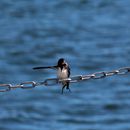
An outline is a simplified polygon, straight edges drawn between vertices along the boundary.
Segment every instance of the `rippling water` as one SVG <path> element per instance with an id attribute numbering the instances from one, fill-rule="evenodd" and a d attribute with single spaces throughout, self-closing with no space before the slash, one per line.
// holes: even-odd
<path id="1" fill-rule="evenodd" d="M 55 71 L 33 71 L 31 67 L 43 65 L 51 65 L 56 64 L 58 58 L 63 57 L 68 61 L 71 67 L 72 75 L 87 74 L 99 71 L 107 71 L 126 66 L 129 66 L 130 40 L 130 0 L 46 0 L 34 0 L 30 1 L 24 0 L 1 0 L 0 5 L 0 83 L 8 83 L 15 84 L 27 81 L 41 81 L 51 77 L 55 77 Z M 12 130 L 16 129 L 21 130 L 69 130 L 130 130 L 130 75 L 125 75 L 123 76 L 115 76 L 99 80 L 93 80 L 86 82 L 71 84 L 72 93 L 65 92 L 64 95 L 61 95 L 61 89 L 59 85 L 50 87 L 38 87 L 33 89 L 27 90 L 18 89 L 3 93 L 0 93 L 0 130 Z"/>

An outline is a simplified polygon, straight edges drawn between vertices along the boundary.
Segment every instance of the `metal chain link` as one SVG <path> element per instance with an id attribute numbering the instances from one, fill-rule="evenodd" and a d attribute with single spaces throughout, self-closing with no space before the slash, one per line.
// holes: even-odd
<path id="1" fill-rule="evenodd" d="M 28 82 L 23 82 L 17 85 L 7 84 L 0 84 L 0 92 L 4 92 L 9 91 L 13 89 L 20 88 L 25 89 L 29 89 L 33 88 L 37 86 L 42 86 L 42 85 L 46 86 L 50 86 L 54 85 L 59 84 L 65 81 L 69 81 L 70 83 L 74 83 L 86 80 L 95 79 L 99 79 L 104 78 L 109 76 L 120 75 L 124 75 L 130 72 L 130 67 L 122 67 L 124 68 L 120 68 L 116 70 L 110 71 L 96 72 L 92 74 L 86 75 L 80 75 L 69 77 L 71 78 L 61 79 L 53 78 L 47 79 L 41 82 L 30 81 Z"/>

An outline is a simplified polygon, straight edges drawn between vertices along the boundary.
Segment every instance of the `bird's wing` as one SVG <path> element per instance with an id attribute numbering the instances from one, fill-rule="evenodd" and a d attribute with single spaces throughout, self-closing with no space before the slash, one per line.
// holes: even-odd
<path id="1" fill-rule="evenodd" d="M 45 67 L 35 67 L 33 68 L 34 70 L 39 69 L 56 69 L 58 67 L 56 66 L 49 66 Z"/>
<path id="2" fill-rule="evenodd" d="M 69 77 L 71 73 L 70 72 L 70 67 L 68 67 L 68 77 Z"/>

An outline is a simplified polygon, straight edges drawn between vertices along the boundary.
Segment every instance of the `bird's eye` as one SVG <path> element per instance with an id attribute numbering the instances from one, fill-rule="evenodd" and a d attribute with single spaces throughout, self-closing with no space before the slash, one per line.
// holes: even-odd
<path id="1" fill-rule="evenodd" d="M 65 62 L 63 65 L 64 66 L 66 66 Z"/>

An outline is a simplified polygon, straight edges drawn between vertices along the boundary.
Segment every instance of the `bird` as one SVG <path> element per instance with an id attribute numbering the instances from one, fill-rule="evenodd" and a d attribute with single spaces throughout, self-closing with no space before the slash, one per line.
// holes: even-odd
<path id="1" fill-rule="evenodd" d="M 60 80 L 64 79 L 69 78 L 71 73 L 70 74 L 70 69 L 69 65 L 65 60 L 64 58 L 60 58 L 57 63 L 57 65 L 53 66 L 38 67 L 34 67 L 33 69 L 35 70 L 40 69 L 56 69 L 57 71 L 57 78 Z M 66 88 L 67 89 L 69 90 L 70 93 L 71 91 L 69 87 L 69 81 L 63 81 L 62 84 L 62 95 L 64 91 L 65 86 Z"/>

